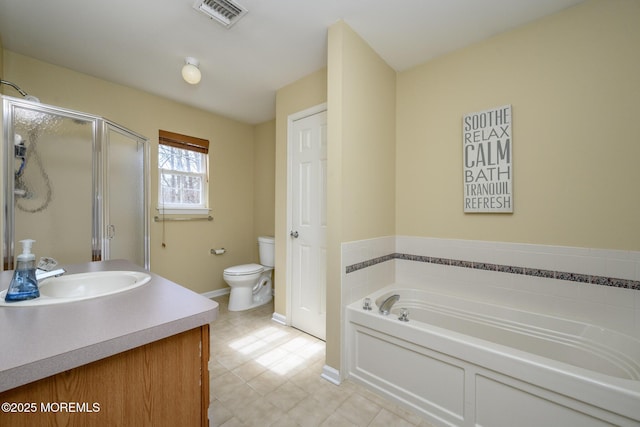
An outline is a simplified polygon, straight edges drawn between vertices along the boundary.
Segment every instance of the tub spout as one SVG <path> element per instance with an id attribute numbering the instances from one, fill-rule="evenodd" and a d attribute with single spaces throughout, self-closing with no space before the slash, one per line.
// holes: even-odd
<path id="1" fill-rule="evenodd" d="M 384 315 L 388 315 L 393 305 L 398 301 L 400 297 L 398 294 L 394 294 L 385 299 L 383 303 L 380 305 L 379 312 Z"/>

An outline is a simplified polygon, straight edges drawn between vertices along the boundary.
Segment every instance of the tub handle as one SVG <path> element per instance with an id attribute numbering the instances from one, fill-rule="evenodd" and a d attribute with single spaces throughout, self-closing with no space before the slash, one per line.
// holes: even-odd
<path id="1" fill-rule="evenodd" d="M 409 314 L 409 310 L 406 308 L 401 308 L 400 313 L 400 317 L 397 319 L 403 322 L 408 322 L 409 320 L 408 316 Z"/>

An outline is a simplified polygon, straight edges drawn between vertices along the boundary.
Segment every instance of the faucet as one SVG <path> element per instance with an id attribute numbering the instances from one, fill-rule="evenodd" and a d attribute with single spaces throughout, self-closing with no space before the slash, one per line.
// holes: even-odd
<path id="1" fill-rule="evenodd" d="M 36 278 L 38 281 L 43 280 L 49 277 L 57 277 L 63 275 L 66 271 L 61 268 L 53 270 L 59 264 L 55 259 L 48 257 L 42 257 L 39 261 L 36 271 Z"/>
<path id="2" fill-rule="evenodd" d="M 388 315 L 393 305 L 398 301 L 400 297 L 398 294 L 394 294 L 385 299 L 383 303 L 380 305 L 379 312 L 384 315 Z"/>

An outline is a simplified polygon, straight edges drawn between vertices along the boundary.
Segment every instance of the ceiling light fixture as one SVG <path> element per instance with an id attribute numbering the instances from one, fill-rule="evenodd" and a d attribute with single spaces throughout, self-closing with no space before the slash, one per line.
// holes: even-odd
<path id="1" fill-rule="evenodd" d="M 194 85 L 199 83 L 201 79 L 201 72 L 199 69 L 199 61 L 195 58 L 191 57 L 187 57 L 185 60 L 185 65 L 183 66 L 181 71 L 183 79 L 188 83 Z"/>

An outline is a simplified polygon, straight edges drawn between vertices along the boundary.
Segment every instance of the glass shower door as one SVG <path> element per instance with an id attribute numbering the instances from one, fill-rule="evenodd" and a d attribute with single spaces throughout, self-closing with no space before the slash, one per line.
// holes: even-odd
<path id="1" fill-rule="evenodd" d="M 110 122 L 105 122 L 104 131 L 106 138 L 104 138 L 105 199 L 104 225 L 105 229 L 103 244 L 103 251 L 106 259 L 126 259 L 148 269 L 147 217 L 146 212 L 147 201 L 145 199 L 148 193 L 145 188 L 146 182 L 147 170 L 145 150 L 147 149 L 146 139 L 116 125 Z"/>
<path id="2" fill-rule="evenodd" d="M 4 199 L 2 249 L 3 269 L 13 269 L 19 240 L 28 239 L 37 240 L 33 248 L 37 258 L 44 256 L 54 257 L 61 265 L 113 259 L 126 259 L 149 269 L 148 218 L 148 144 L 146 138 L 100 117 L 37 103 L 3 97 L 3 134 L 4 140 L 2 181 Z"/>
<path id="3" fill-rule="evenodd" d="M 96 130 L 96 120 L 82 115 L 71 114 L 28 102 L 5 102 L 5 124 L 9 142 L 5 144 L 5 165 L 8 171 L 14 171 L 5 175 L 7 205 L 15 208 L 5 210 L 5 224 L 13 224 L 13 230 L 5 228 L 5 239 L 9 248 L 5 247 L 4 268 L 12 269 L 14 265 L 14 248 L 20 248 L 17 242 L 24 239 L 37 240 L 33 248 L 37 258 L 49 255 L 62 264 L 91 261 L 94 247 L 93 234 L 94 182 L 94 150 Z"/>

